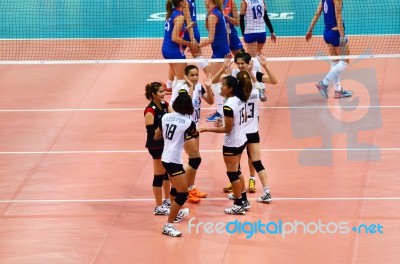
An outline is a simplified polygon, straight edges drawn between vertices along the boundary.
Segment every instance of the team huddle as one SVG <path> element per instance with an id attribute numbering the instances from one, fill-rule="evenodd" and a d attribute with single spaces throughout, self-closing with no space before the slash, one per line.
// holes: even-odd
<path id="1" fill-rule="evenodd" d="M 150 102 L 144 112 L 147 134 L 146 147 L 153 159 L 154 176 L 153 189 L 156 204 L 154 215 L 167 215 L 168 219 L 162 230 L 163 234 L 179 238 L 182 234 L 174 225 L 190 214 L 189 208 L 182 208 L 186 201 L 196 204 L 208 195 L 195 186 L 196 173 L 202 161 L 199 149 L 200 134 L 209 132 L 223 133 L 222 152 L 229 183 L 223 188 L 224 192 L 232 192 L 227 197 L 234 201 L 232 206 L 224 209 L 225 214 L 242 215 L 252 207 L 247 198 L 247 192 L 256 192 L 255 174 L 258 174 L 263 190 L 257 202 L 269 204 L 272 200 L 266 170 L 261 161 L 259 127 L 259 103 L 267 100 L 265 93 L 265 84 L 277 84 L 277 79 L 268 67 L 266 59 L 261 53 L 266 42 L 266 26 L 274 43 L 277 39 L 267 13 L 267 9 L 264 0 L 241 0 L 239 12 L 234 0 L 204 0 L 207 11 L 206 24 L 208 36 L 201 38 L 196 20 L 196 0 L 167 0 L 165 30 L 162 52 L 165 59 L 186 59 L 186 54 L 190 54 L 199 61 L 196 66 L 185 63 L 169 63 L 168 79 L 165 86 L 162 82 L 148 83 L 145 88 L 145 95 Z M 311 39 L 314 26 L 323 11 L 325 24 L 324 39 L 328 46 L 330 54 L 336 56 L 349 54 L 349 46 L 344 31 L 342 16 L 342 0 L 320 0 L 317 10 L 306 35 L 307 42 Z M 332 61 L 331 70 L 323 80 L 315 84 L 322 97 L 328 99 L 330 81 L 335 85 L 335 99 L 352 96 L 352 92 L 341 88 L 339 75 L 348 65 L 348 60 Z M 212 123 L 212 126 L 201 127 L 199 123 L 202 100 L 211 105 L 215 103 L 216 111 L 205 120 Z M 246 147 L 250 174 L 247 188 L 240 167 L 241 155 Z M 201 55 L 201 49 L 211 44 L 212 58 L 224 59 L 224 62 L 208 64 Z M 235 26 L 240 26 L 246 50 L 245 51 Z M 199 81 L 199 70 L 203 71 L 206 77 L 202 85 Z M 184 168 L 182 156 L 184 150 L 188 158 L 188 164 Z M 164 98 L 166 93 L 172 94 L 169 103 Z M 232 57 L 236 67 L 233 68 Z"/>

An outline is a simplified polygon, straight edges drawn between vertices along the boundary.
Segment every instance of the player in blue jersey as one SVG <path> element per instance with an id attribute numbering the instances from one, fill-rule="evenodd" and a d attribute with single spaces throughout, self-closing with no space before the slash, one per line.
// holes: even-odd
<path id="1" fill-rule="evenodd" d="M 229 42 L 226 24 L 222 9 L 222 0 L 205 0 L 206 9 L 207 9 L 206 27 L 208 31 L 209 36 L 201 41 L 200 47 L 204 47 L 211 44 L 212 52 L 212 58 L 224 58 L 230 54 Z M 217 112 L 212 115 L 211 117 L 206 120 L 211 122 L 216 120 L 222 117 L 223 98 L 219 96 L 216 96 L 215 99 L 217 106 Z M 220 94 L 221 84 L 217 80 L 212 82 L 212 89 L 215 95 Z M 223 64 L 223 62 L 213 63 L 211 70 L 211 75 L 214 76 L 219 70 Z"/>
<path id="2" fill-rule="evenodd" d="M 187 25 L 192 25 L 191 27 L 187 27 L 183 34 L 183 39 L 190 42 L 200 43 L 200 34 L 197 23 L 196 0 L 185 0 L 186 2 L 184 7 L 183 12 L 185 19 Z M 210 67 L 208 63 L 204 59 L 201 55 L 201 51 L 198 49 L 195 50 L 191 49 L 190 51 L 193 57 L 199 60 L 197 64 L 199 68 L 203 70 L 206 76 L 210 74 Z M 175 87 L 174 82 L 175 77 L 171 68 L 168 74 L 168 79 L 166 83 L 167 87 L 167 92 L 172 92 L 172 87 Z"/>
<path id="3" fill-rule="evenodd" d="M 342 10 L 343 0 L 321 0 L 318 6 L 315 14 L 312 20 L 306 36 L 306 41 L 309 41 L 312 37 L 312 31 L 322 12 L 324 13 L 324 22 L 325 26 L 324 33 L 324 40 L 328 46 L 329 52 L 331 56 L 336 56 L 349 55 L 350 51 L 342 17 Z M 337 59 L 332 61 L 330 71 L 323 80 L 316 84 L 317 88 L 324 98 L 328 99 L 329 83 L 332 81 L 335 87 L 335 91 L 334 98 L 352 97 L 352 91 L 345 90 L 341 87 L 340 80 L 340 75 L 348 65 L 349 61 L 348 59 L 341 60 Z"/>
<path id="4" fill-rule="evenodd" d="M 234 0 L 223 0 L 223 4 L 222 7 L 224 16 L 226 23 L 227 30 L 229 42 L 229 48 L 233 55 L 238 53 L 244 48 L 239 38 L 238 33 L 235 26 L 239 26 L 239 21 L 238 10 L 236 4 Z M 220 112 L 216 111 L 207 118 L 207 121 L 211 122 L 221 117 Z M 218 102 L 224 101 L 219 92 L 219 90 L 215 94 L 215 96 L 218 109 Z"/>
<path id="5" fill-rule="evenodd" d="M 162 47 L 162 54 L 165 59 L 186 59 L 184 52 L 185 45 L 191 49 L 196 50 L 197 48 L 197 43 L 194 41 L 188 41 L 183 39 L 183 35 L 186 30 L 193 26 L 193 24 L 186 26 L 185 19 L 183 11 L 186 6 L 186 0 L 167 0 L 166 8 L 167 12 L 166 16 L 165 27 L 164 39 Z M 173 75 L 177 77 L 177 82 L 176 87 L 183 85 L 185 83 L 184 74 L 184 70 L 187 64 L 185 63 L 169 63 L 170 69 Z"/>

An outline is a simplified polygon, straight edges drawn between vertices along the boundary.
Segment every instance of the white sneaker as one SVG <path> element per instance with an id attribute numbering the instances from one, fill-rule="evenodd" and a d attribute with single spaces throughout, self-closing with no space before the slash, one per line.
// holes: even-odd
<path id="1" fill-rule="evenodd" d="M 227 208 L 223 211 L 225 211 L 225 214 L 240 215 L 244 215 L 245 213 L 245 211 L 243 207 L 242 206 L 234 205 L 230 208 Z"/>
<path id="2" fill-rule="evenodd" d="M 174 226 L 174 225 L 170 223 L 166 223 L 163 228 L 162 233 L 163 234 L 173 237 L 180 237 L 182 236 L 182 232 L 178 231 Z"/>
<path id="3" fill-rule="evenodd" d="M 257 202 L 270 203 L 272 200 L 272 198 L 269 192 L 264 192 L 264 193 L 261 197 L 257 198 Z"/>
<path id="4" fill-rule="evenodd" d="M 163 205 L 160 206 L 156 206 L 154 210 L 154 215 L 169 215 L 170 211 L 171 210 Z"/>
<path id="5" fill-rule="evenodd" d="M 228 194 L 227 198 L 230 200 L 235 200 L 235 197 L 233 193 L 229 193 L 231 194 Z"/>
<path id="6" fill-rule="evenodd" d="M 181 209 L 178 213 L 174 221 L 174 223 L 178 223 L 180 222 L 189 215 L 190 211 L 190 209 L 188 208 L 183 208 L 185 209 Z"/>

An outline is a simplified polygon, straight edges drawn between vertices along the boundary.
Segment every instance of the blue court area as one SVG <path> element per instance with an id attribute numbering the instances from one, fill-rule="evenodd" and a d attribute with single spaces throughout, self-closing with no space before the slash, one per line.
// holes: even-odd
<path id="1" fill-rule="evenodd" d="M 162 38 L 164 32 L 165 0 L 150 1 L 128 0 L 55 0 L 51 1 L 20 0 L 16 1 L 0 1 L 0 39 L 27 39 L 50 38 Z M 396 0 L 383 1 L 369 0 L 345 0 L 344 5 L 344 18 L 347 35 L 400 34 L 400 1 Z M 301 0 L 283 0 L 277 1 L 267 0 L 269 15 L 278 36 L 304 36 L 318 4 L 318 0 L 305 1 Z M 198 23 L 203 37 L 207 35 L 204 24 L 205 18 L 204 0 L 197 0 Z M 321 17 L 314 31 L 317 35 L 322 33 L 322 25 L 323 21 Z M 240 0 L 236 0 L 239 9 Z"/>

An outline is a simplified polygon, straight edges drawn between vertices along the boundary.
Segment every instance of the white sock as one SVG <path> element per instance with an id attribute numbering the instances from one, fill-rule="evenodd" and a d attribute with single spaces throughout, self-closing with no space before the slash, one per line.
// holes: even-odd
<path id="1" fill-rule="evenodd" d="M 264 193 L 269 193 L 270 191 L 269 192 L 269 187 L 264 187 Z"/>
<path id="2" fill-rule="evenodd" d="M 256 71 L 257 71 L 261 72 L 261 65 L 256 57 L 252 57 L 253 65 L 253 70 Z"/>
<path id="3" fill-rule="evenodd" d="M 250 175 L 250 179 L 255 180 L 255 176 Z"/>
<path id="4" fill-rule="evenodd" d="M 217 84 L 212 84 L 211 87 L 214 94 L 216 106 L 217 108 L 217 112 L 221 114 L 222 116 L 223 110 L 224 98 L 220 95 L 221 89 L 221 83 L 215 83 Z"/>
<path id="5" fill-rule="evenodd" d="M 347 63 L 343 61 L 339 61 L 335 66 L 331 67 L 331 69 L 330 71 L 323 80 L 323 84 L 325 85 L 329 85 L 330 81 L 334 81 L 338 79 L 334 79 L 336 78 L 341 74 L 348 65 Z"/>
<path id="6" fill-rule="evenodd" d="M 173 84 L 173 80 L 167 80 L 166 85 L 167 88 L 172 88 Z"/>

